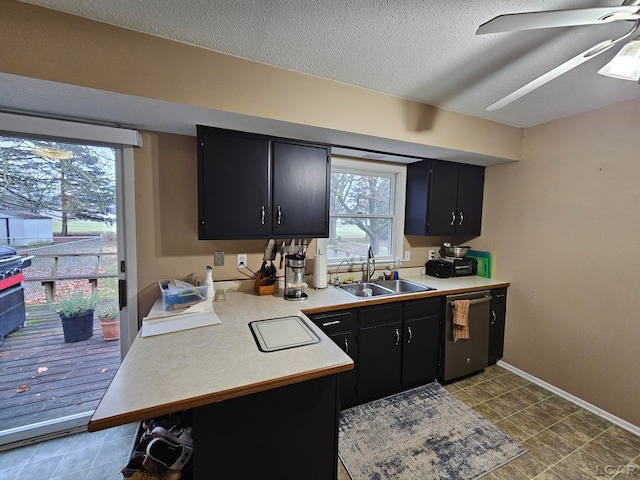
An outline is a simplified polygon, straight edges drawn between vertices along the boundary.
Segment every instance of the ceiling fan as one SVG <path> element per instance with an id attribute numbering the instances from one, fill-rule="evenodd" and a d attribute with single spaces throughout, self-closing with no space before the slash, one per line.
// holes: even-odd
<path id="1" fill-rule="evenodd" d="M 609 23 L 616 21 L 628 21 L 633 22 L 632 28 L 619 38 L 606 40 L 597 44 L 530 82 L 496 102 L 485 108 L 489 111 L 500 109 L 574 68 L 604 52 L 633 35 L 640 26 L 640 0 L 625 0 L 621 6 L 533 12 L 501 15 L 481 25 L 477 30 L 478 35 L 485 34 L 548 28 Z M 616 58 L 624 54 L 633 56 L 640 62 L 640 37 L 625 45 Z M 613 60 L 597 73 L 637 81 L 640 75 L 640 67 L 636 67 L 636 72 L 630 77 L 604 71 L 613 64 Z"/>

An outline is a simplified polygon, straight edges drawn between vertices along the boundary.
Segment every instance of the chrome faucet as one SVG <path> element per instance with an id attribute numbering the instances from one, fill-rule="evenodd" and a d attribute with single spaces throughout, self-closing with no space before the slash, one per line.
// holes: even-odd
<path id="1" fill-rule="evenodd" d="M 367 282 L 371 281 L 372 278 L 375 272 L 375 263 L 373 251 L 371 245 L 369 245 L 365 275 L 365 281 Z"/>

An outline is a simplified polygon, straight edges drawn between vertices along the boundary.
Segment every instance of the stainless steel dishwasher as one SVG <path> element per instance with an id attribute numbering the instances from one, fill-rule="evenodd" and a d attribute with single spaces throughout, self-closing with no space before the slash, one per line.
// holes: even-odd
<path id="1" fill-rule="evenodd" d="M 446 381 L 467 375 L 483 369 L 488 365 L 488 355 L 490 312 L 490 304 L 491 296 L 489 290 L 476 292 L 446 296 L 446 306 L 443 380 Z M 470 300 L 468 317 L 469 327 L 469 339 L 460 339 L 454 343 L 453 332 L 454 300 Z"/>

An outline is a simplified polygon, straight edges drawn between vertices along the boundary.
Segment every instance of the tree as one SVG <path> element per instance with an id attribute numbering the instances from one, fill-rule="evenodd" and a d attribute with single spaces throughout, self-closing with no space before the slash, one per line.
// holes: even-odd
<path id="1" fill-rule="evenodd" d="M 391 181 L 387 176 L 367 175 L 362 175 L 350 173 L 334 172 L 332 176 L 331 185 L 331 213 L 343 215 L 341 220 L 346 224 L 355 225 L 366 234 L 369 243 L 375 252 L 379 252 L 379 242 L 381 238 L 387 238 L 386 232 L 389 227 L 389 222 L 387 218 L 375 217 L 389 215 L 390 209 L 390 197 Z M 330 231 L 334 237 L 330 239 L 331 243 L 337 244 L 336 231 L 336 219 L 334 215 Z"/>
<path id="2" fill-rule="evenodd" d="M 85 220 L 104 221 L 109 218 L 107 214 L 115 203 L 115 155 L 113 149 L 106 147 L 10 137 L 0 137 L 0 208 L 10 210 L 24 210 L 29 212 L 59 216 L 62 222 L 61 235 L 68 235 L 68 221 L 73 220 Z"/>

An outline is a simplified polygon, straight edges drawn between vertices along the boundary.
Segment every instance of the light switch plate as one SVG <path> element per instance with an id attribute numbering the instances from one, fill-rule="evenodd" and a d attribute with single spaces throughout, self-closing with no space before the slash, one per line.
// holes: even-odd
<path id="1" fill-rule="evenodd" d="M 224 266 L 224 252 L 220 251 L 216 251 L 215 253 L 214 251 L 214 266 Z"/>

